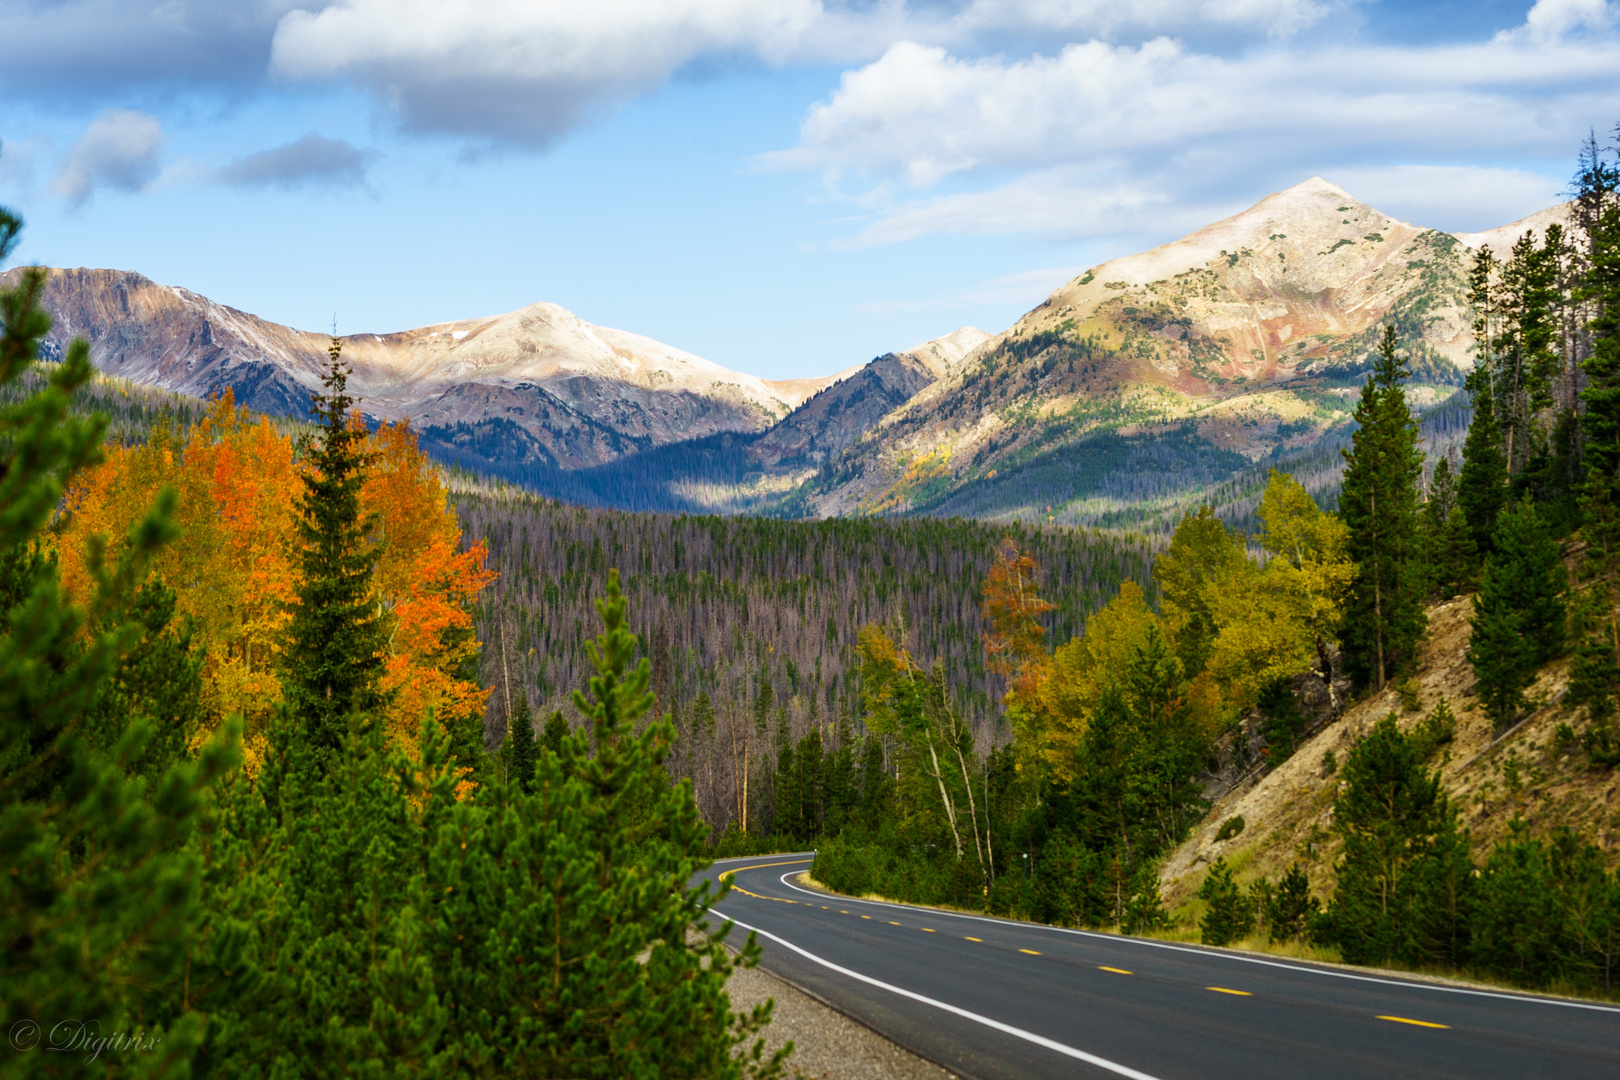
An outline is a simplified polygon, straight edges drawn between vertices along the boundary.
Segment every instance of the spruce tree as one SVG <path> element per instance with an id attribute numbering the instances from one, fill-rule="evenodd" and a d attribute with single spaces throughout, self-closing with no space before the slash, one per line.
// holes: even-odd
<path id="1" fill-rule="evenodd" d="M 1303 939 L 1310 931 L 1312 923 L 1320 909 L 1320 902 L 1311 895 L 1308 878 L 1298 864 L 1293 863 L 1268 898 L 1265 916 L 1267 931 L 1271 941 L 1285 941 Z"/>
<path id="2" fill-rule="evenodd" d="M 301 725 L 302 737 L 319 758 L 328 756 L 344 744 L 347 726 L 383 704 L 378 682 L 383 669 L 383 624 L 372 593 L 374 520 L 361 515 L 360 492 L 371 456 L 364 451 L 365 430 L 349 415 L 355 400 L 346 391 L 348 369 L 341 361 L 341 342 L 334 337 L 328 350 L 329 364 L 323 376 L 323 393 L 314 395 L 311 410 L 319 423 L 318 436 L 301 443 L 308 469 L 302 477 L 304 489 L 297 502 L 300 574 L 284 658 L 284 697 Z"/>
<path id="3" fill-rule="evenodd" d="M 512 715 L 508 721 L 507 739 L 510 743 L 509 775 L 526 793 L 532 790 L 538 753 L 533 716 L 528 704 L 526 690 L 520 689 L 514 699 Z"/>
<path id="4" fill-rule="evenodd" d="M 1208 903 L 1207 911 L 1199 922 L 1201 941 L 1206 945 L 1223 946 L 1245 937 L 1254 929 L 1255 906 L 1242 894 L 1225 859 L 1221 856 L 1212 866 L 1197 895 Z"/>
<path id="5" fill-rule="evenodd" d="M 1366 384 L 1354 415 L 1359 428 L 1352 437 L 1352 448 L 1344 452 L 1346 467 L 1339 502 L 1340 514 L 1350 533 L 1348 554 L 1358 568 L 1345 614 L 1343 636 L 1347 646 L 1347 666 L 1357 681 L 1382 687 L 1394 672 L 1411 662 L 1427 625 L 1423 604 L 1423 569 L 1417 491 L 1422 472 L 1417 425 L 1412 417 L 1401 385 L 1409 374 L 1396 355 L 1397 340 L 1394 326 L 1386 326 L 1372 375 Z"/>
<path id="6" fill-rule="evenodd" d="M 1471 620 L 1472 634 L 1468 654 L 1479 684 L 1479 697 L 1498 728 L 1507 725 L 1523 705 L 1523 691 L 1534 680 L 1537 669 L 1562 651 L 1564 643 L 1566 578 L 1557 547 L 1536 507 L 1526 500 L 1500 517 L 1495 539 L 1495 553 L 1487 564 Z"/>
<path id="7" fill-rule="evenodd" d="M 1587 239 L 1586 268 L 1577 297 L 1594 313 L 1588 325 L 1591 336 L 1591 354 L 1581 363 L 1589 383 L 1581 393 L 1585 408 L 1583 427 L 1588 474 L 1586 496 L 1609 507 L 1620 505 L 1620 168 L 1605 159 L 1593 143 L 1588 143 L 1577 182 L 1576 208 Z M 1620 536 L 1612 536 L 1614 514 L 1603 515 L 1596 545 L 1620 555 Z"/>
<path id="8" fill-rule="evenodd" d="M 1476 367 L 1467 380 L 1473 403 L 1473 415 L 1464 444 L 1458 486 L 1458 502 L 1476 558 L 1489 554 L 1497 517 L 1507 500 L 1508 473 L 1488 373 Z"/>
<path id="9" fill-rule="evenodd" d="M 553 710 L 546 722 L 541 740 L 541 745 L 552 753 L 561 755 L 563 747 L 563 740 L 571 734 L 570 727 L 560 710 Z"/>

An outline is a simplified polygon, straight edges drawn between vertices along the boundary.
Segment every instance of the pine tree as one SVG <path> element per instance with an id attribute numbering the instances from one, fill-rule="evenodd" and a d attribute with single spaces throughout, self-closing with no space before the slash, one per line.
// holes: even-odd
<path id="1" fill-rule="evenodd" d="M 1242 894 L 1225 859 L 1221 856 L 1212 866 L 1197 895 L 1208 903 L 1207 911 L 1199 922 L 1201 941 L 1206 945 L 1223 946 L 1246 937 L 1253 929 L 1255 916 L 1254 907 Z"/>
<path id="2" fill-rule="evenodd" d="M 563 740 L 571 734 L 570 727 L 560 710 L 553 710 L 546 722 L 540 744 L 551 753 L 561 755 L 563 747 Z"/>
<path id="3" fill-rule="evenodd" d="M 1587 239 L 1586 265 L 1583 282 L 1576 296 L 1594 313 L 1589 325 L 1592 353 L 1581 363 L 1589 381 L 1581 396 L 1586 407 L 1583 423 L 1588 474 L 1586 496 L 1611 507 L 1620 503 L 1620 167 L 1605 159 L 1592 139 L 1587 142 L 1577 180 L 1577 215 Z M 1602 519 L 1612 524 L 1598 538 L 1602 547 L 1620 552 L 1620 535 L 1611 537 L 1613 514 Z"/>
<path id="4" fill-rule="evenodd" d="M 1481 701 L 1498 728 L 1507 725 L 1523 705 L 1523 691 L 1534 680 L 1537 669 L 1562 651 L 1564 643 L 1566 578 L 1557 543 L 1552 540 L 1536 507 L 1527 501 L 1500 516 L 1495 539 L 1495 553 L 1487 564 L 1471 620 L 1472 632 L 1468 654 L 1478 680 Z"/>
<path id="5" fill-rule="evenodd" d="M 1433 957 L 1429 942 L 1444 939 L 1456 910 L 1436 884 L 1467 878 L 1467 846 L 1457 832 L 1455 810 L 1450 806 L 1437 775 L 1425 772 L 1419 751 L 1399 729 L 1391 713 L 1354 746 L 1341 770 L 1342 783 L 1334 807 L 1335 827 L 1343 839 L 1343 855 L 1336 868 L 1338 884 L 1329 913 L 1332 936 L 1351 963 L 1375 963 L 1390 959 L 1411 963 Z"/>
<path id="6" fill-rule="evenodd" d="M 1265 917 L 1267 932 L 1272 941 L 1286 941 L 1303 939 L 1310 931 L 1312 922 L 1320 909 L 1320 902 L 1311 895 L 1308 878 L 1295 862 L 1280 880 L 1268 899 Z"/>
<path id="7" fill-rule="evenodd" d="M 1497 517 L 1507 500 L 1508 471 L 1487 372 L 1477 366 L 1467 380 L 1473 403 L 1473 415 L 1464 444 L 1458 486 L 1458 503 L 1477 559 L 1490 553 Z"/>
<path id="8" fill-rule="evenodd" d="M 318 439 L 306 439 L 303 448 L 309 467 L 297 508 L 301 572 L 285 656 L 284 697 L 302 725 L 302 736 L 318 756 L 328 756 L 344 743 L 346 730 L 353 718 L 366 716 L 383 702 L 377 683 L 383 670 L 382 623 L 370 592 L 375 554 L 370 548 L 374 522 L 362 517 L 359 496 L 369 457 L 361 448 L 366 434 L 349 412 L 356 401 L 346 393 L 348 369 L 341 361 L 341 342 L 334 338 L 328 350 L 329 365 L 323 377 L 324 393 L 313 396 L 312 412 L 320 423 Z"/>
<path id="9" fill-rule="evenodd" d="M 26 267 L 15 286 L 0 294 L 0 433 L 0 847 L 6 872 L 0 874 L 0 1010 L 11 1024 L 32 1020 L 46 1033 L 64 1018 L 94 1019 L 105 1033 L 140 1033 L 143 1045 L 126 1060 L 116 1049 L 97 1062 L 12 1044 L 18 1069 L 185 1074 L 203 1034 L 205 1020 L 184 993 L 189 946 L 205 919 L 199 880 L 202 861 L 192 839 L 207 813 L 206 789 L 238 758 L 239 727 L 231 723 L 194 760 L 176 757 L 162 746 L 167 717 L 160 694 L 138 693 L 138 707 L 116 727 L 102 725 L 100 746 L 92 714 L 112 695 L 132 690 L 116 683 L 121 674 L 161 683 L 162 647 L 140 654 L 157 615 L 135 598 L 153 554 L 173 537 L 174 491 L 166 491 L 132 531 L 116 563 L 97 559 L 95 589 L 85 608 L 67 600 L 43 541 L 67 483 L 98 458 L 107 418 L 71 416 L 75 396 L 94 376 L 87 342 L 76 339 L 32 393 L 10 395 L 32 369 L 51 320 L 40 306 L 47 271 Z M 21 228 L 20 219 L 0 209 L 0 260 L 11 252 Z"/>
<path id="10" fill-rule="evenodd" d="M 1372 375 L 1365 386 L 1354 416 L 1359 427 L 1352 437 L 1352 448 L 1344 452 L 1346 467 L 1339 503 L 1340 515 L 1350 531 L 1349 554 L 1357 569 L 1343 623 L 1348 667 L 1359 682 L 1373 682 L 1380 690 L 1393 673 L 1411 662 L 1427 625 L 1423 604 L 1421 533 L 1418 517 L 1417 488 L 1423 470 L 1416 423 L 1411 416 L 1401 384 L 1409 375 L 1396 355 L 1397 339 L 1393 325 L 1386 326 Z"/>

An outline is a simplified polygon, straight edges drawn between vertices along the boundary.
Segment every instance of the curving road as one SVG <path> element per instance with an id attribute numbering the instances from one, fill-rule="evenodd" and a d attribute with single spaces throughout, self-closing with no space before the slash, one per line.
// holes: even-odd
<path id="1" fill-rule="evenodd" d="M 734 887 L 715 912 L 759 936 L 763 968 L 807 990 L 923 1057 L 973 1080 L 1121 1076 L 1144 1080 L 1230 1077 L 1329 1080 L 1340 1078 L 1620 1078 L 1620 1007 L 1429 984 L 1210 949 L 833 896 L 797 885 L 812 856 L 778 855 L 719 861 L 705 876 L 729 875 Z"/>

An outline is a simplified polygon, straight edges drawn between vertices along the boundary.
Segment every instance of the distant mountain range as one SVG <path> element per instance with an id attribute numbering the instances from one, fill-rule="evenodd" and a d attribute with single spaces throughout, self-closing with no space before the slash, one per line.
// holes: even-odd
<path id="1" fill-rule="evenodd" d="M 1452 235 L 1399 222 L 1316 177 L 1168 245 L 1089 268 L 1000 335 L 964 327 L 942 338 L 816 379 L 773 382 L 733 371 L 643 336 L 590 324 L 554 304 L 538 303 L 506 315 L 342 339 L 362 407 L 379 421 L 408 418 L 437 456 L 571 500 L 639 509 L 772 513 L 793 516 L 918 513 L 1131 525 L 1156 524 L 1216 487 L 1278 463 L 1329 487 L 1336 482 L 1335 439 L 1342 437 L 1380 327 L 1392 321 L 1413 361 L 1412 400 L 1442 414 L 1472 360 L 1465 280 L 1474 249 L 1489 245 L 1501 255 L 1521 233 L 1567 219 L 1564 206 L 1486 233 Z M 201 397 L 231 387 L 238 401 L 269 413 L 303 414 L 325 358 L 327 336 L 286 328 L 127 271 L 53 270 L 44 303 L 56 318 L 48 349 L 85 335 L 103 372 Z M 1458 422 L 1429 423 L 1441 442 L 1457 433 Z"/>
<path id="2" fill-rule="evenodd" d="M 380 420 L 410 419 L 417 428 L 452 433 L 498 419 L 510 428 L 511 462 L 541 463 L 562 470 L 592 466 L 665 444 L 725 432 L 755 433 L 769 429 L 804 401 L 856 369 L 822 378 L 775 382 L 733 371 L 640 335 L 587 323 L 557 304 L 537 303 L 507 315 L 440 324 L 396 333 L 351 335 L 343 338 L 345 360 L 354 368 L 349 385 L 368 414 Z M 103 373 L 202 397 L 231 388 L 238 402 L 274 414 L 303 415 L 325 364 L 329 336 L 291 329 L 225 306 L 185 289 L 161 285 L 133 272 L 68 268 L 51 272 L 44 302 L 56 321 L 45 347 L 57 352 L 76 335 L 89 339 L 94 361 Z"/>

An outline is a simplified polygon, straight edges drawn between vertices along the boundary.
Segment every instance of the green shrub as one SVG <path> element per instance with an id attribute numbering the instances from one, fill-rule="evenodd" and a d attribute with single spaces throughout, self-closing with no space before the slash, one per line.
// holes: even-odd
<path id="1" fill-rule="evenodd" d="M 1286 941 L 1304 938 L 1321 907 L 1320 902 L 1310 894 L 1308 878 L 1296 863 L 1291 866 L 1268 898 L 1265 916 L 1266 929 L 1272 941 Z"/>
<path id="2" fill-rule="evenodd" d="M 1224 821 L 1217 831 L 1215 838 L 1216 842 L 1223 842 L 1242 833 L 1247 823 L 1241 815 L 1236 815 Z"/>

